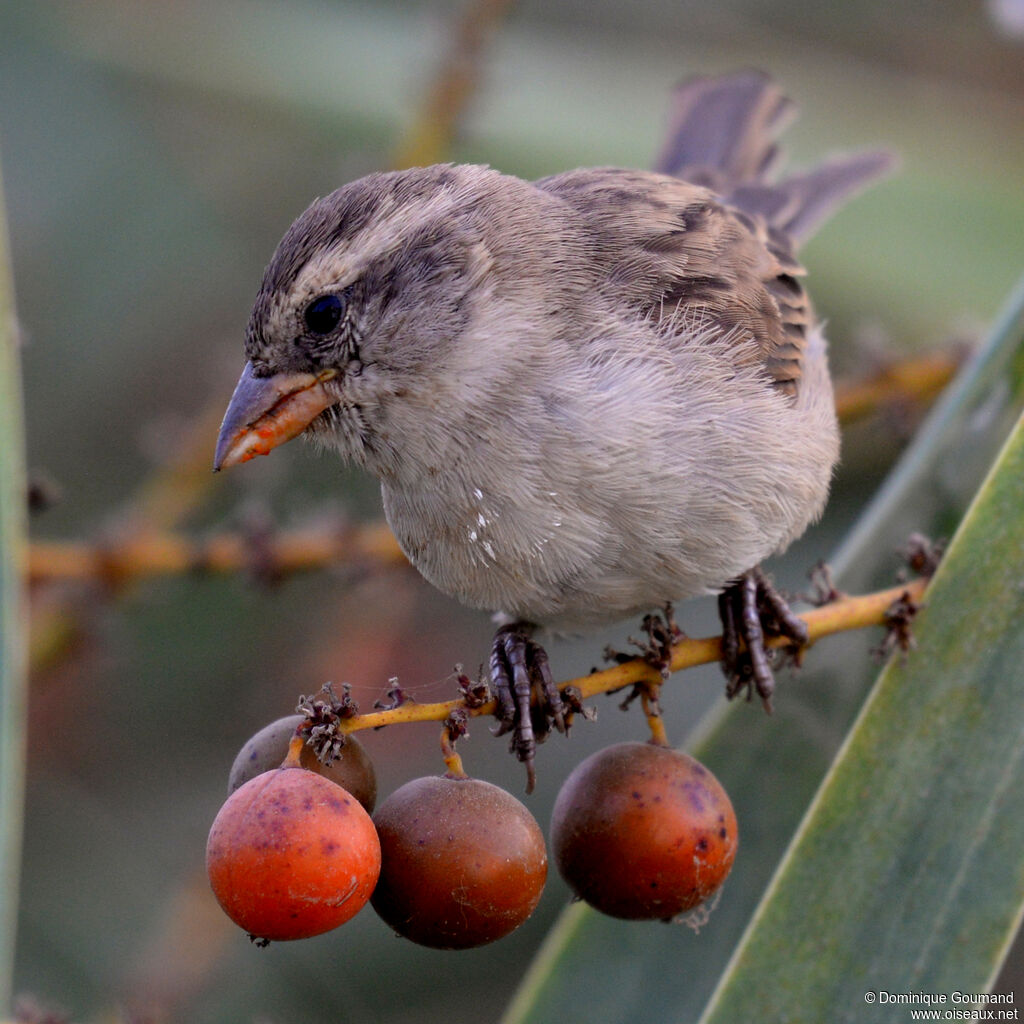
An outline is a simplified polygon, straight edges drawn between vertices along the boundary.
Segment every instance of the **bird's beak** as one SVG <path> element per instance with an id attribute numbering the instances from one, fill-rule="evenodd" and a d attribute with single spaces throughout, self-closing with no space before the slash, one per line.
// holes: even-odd
<path id="1" fill-rule="evenodd" d="M 326 369 L 317 374 L 303 373 L 281 373 L 266 377 L 255 377 L 251 363 L 247 362 L 229 403 L 220 430 L 215 450 L 214 471 L 248 461 L 258 455 L 264 455 L 303 432 L 313 419 L 338 400 L 323 385 L 336 375 L 336 369 Z"/>

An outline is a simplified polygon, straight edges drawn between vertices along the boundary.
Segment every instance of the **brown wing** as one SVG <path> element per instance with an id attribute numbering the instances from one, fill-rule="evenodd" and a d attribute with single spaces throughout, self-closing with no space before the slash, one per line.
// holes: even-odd
<path id="1" fill-rule="evenodd" d="M 895 166 L 891 153 L 876 151 L 836 157 L 811 170 L 776 180 L 772 172 L 779 156 L 776 138 L 795 114 L 795 107 L 768 76 L 754 70 L 717 77 L 697 77 L 681 83 L 673 94 L 666 142 L 656 164 L 658 174 L 609 170 L 574 172 L 537 183 L 575 206 L 598 241 L 597 261 L 608 260 L 611 285 L 644 313 L 661 319 L 699 310 L 707 321 L 755 342 L 752 358 L 749 345 L 737 345 L 737 355 L 759 360 L 774 385 L 792 397 L 799 389 L 807 332 L 814 316 L 800 281 L 804 271 L 794 257 L 796 246 L 842 203 Z"/>
<path id="2" fill-rule="evenodd" d="M 594 243 L 594 260 L 605 268 L 609 288 L 643 315 L 661 323 L 701 323 L 737 338 L 737 360 L 758 360 L 773 385 L 793 397 L 799 388 L 807 332 L 814 318 L 800 279 L 804 273 L 786 236 L 771 227 L 759 216 L 725 205 L 710 190 L 659 174 L 613 169 L 593 169 L 559 175 L 536 183 L 573 206 Z"/>

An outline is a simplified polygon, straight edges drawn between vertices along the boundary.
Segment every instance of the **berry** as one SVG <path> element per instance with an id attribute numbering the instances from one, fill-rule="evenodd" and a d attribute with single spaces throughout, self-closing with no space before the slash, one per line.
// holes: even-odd
<path id="1" fill-rule="evenodd" d="M 447 949 L 471 948 L 496 940 L 522 924 L 536 908 L 547 876 L 547 858 L 541 829 L 525 806 L 505 791 L 489 783 L 468 778 L 428 777 L 409 782 L 387 798 L 374 817 L 382 847 L 382 872 L 371 902 L 379 916 L 400 934 L 421 945 Z"/>
<path id="2" fill-rule="evenodd" d="M 249 780 L 267 771 L 280 767 L 287 754 L 290 740 L 295 735 L 297 727 L 307 720 L 304 715 L 294 714 L 270 723 L 250 738 L 236 756 L 229 775 L 228 791 L 229 795 Z M 357 799 L 370 814 L 374 810 L 377 788 L 374 768 L 364 747 L 354 736 L 347 736 L 339 756 L 327 763 L 322 763 L 308 744 L 303 746 L 300 761 L 302 767 L 321 775 L 342 787 Z"/>
<path id="3" fill-rule="evenodd" d="M 380 845 L 370 816 L 348 792 L 324 777 L 298 767 L 272 769 L 247 782 L 229 796 L 212 825 L 207 846 L 207 872 L 215 895 L 229 917 L 254 937 L 267 940 L 299 939 L 319 934 L 348 921 L 367 903 L 380 871 Z"/>
<path id="4" fill-rule="evenodd" d="M 555 802 L 551 830 L 553 856 L 559 871 L 579 898 L 610 916 L 629 919 L 670 919 L 704 902 L 721 886 L 731 869 L 738 843 L 736 818 L 726 791 L 708 769 L 683 752 L 649 743 L 622 743 L 593 754 L 570 773 Z"/>

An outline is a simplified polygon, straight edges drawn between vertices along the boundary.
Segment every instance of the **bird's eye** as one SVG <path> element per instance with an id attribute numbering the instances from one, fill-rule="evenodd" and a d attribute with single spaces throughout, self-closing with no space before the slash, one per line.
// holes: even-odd
<path id="1" fill-rule="evenodd" d="M 344 307 L 341 297 L 334 294 L 329 294 L 320 297 L 309 303 L 304 312 L 304 318 L 307 328 L 313 333 L 319 335 L 329 334 L 337 326 L 341 319 Z"/>

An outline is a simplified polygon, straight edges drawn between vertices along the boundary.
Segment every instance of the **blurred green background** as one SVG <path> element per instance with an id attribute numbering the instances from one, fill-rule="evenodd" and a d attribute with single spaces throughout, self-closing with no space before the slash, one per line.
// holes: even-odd
<path id="1" fill-rule="evenodd" d="M 416 121 L 466 3 L 86 2 L 0 5 L 0 142 L 22 337 L 30 468 L 56 482 L 62 500 L 32 521 L 35 536 L 101 540 L 126 536 L 142 487 L 211 417 L 208 448 L 242 362 L 241 337 L 263 266 L 284 229 L 312 198 L 392 161 Z M 329 679 L 348 682 L 365 708 L 382 695 L 392 675 L 419 701 L 447 699 L 456 662 L 473 672 L 486 653 L 491 623 L 439 596 L 409 570 L 354 570 L 299 577 L 267 589 L 248 579 L 170 578 L 116 590 L 99 583 L 47 587 L 32 595 L 39 623 L 57 603 L 75 612 L 61 652 L 39 662 L 31 687 L 29 765 L 16 989 L 83 1021 L 295 1022 L 483 1021 L 497 1018 L 567 896 L 553 875 L 537 915 L 518 933 L 490 948 L 455 955 L 424 950 L 396 938 L 368 911 L 338 932 L 307 942 L 255 950 L 211 901 L 202 868 L 206 831 L 223 798 L 228 766 L 247 735 Z M 827 318 L 838 373 L 853 375 L 889 355 L 968 337 L 989 319 L 1020 272 L 1024 253 L 1024 5 L 1018 2 L 846 3 L 533 0 L 509 6 L 482 58 L 481 75 L 449 155 L 530 177 L 585 164 L 647 165 L 658 145 L 668 89 L 682 75 L 757 65 L 775 74 L 803 110 L 786 141 L 796 164 L 834 150 L 886 144 L 902 155 L 902 172 L 849 206 L 803 251 L 817 308 Z M 217 479 L 180 526 L 196 537 L 220 527 L 302 523 L 326 511 L 362 520 L 379 516 L 376 485 L 305 446 L 295 445 Z M 794 587 L 865 503 L 916 421 L 910 407 L 851 428 L 827 520 L 773 569 Z M 528 803 L 543 825 L 568 768 L 601 744 L 645 734 L 640 713 L 619 714 L 613 700 L 599 702 L 600 718 L 541 749 L 539 789 Z M 433 727 L 401 727 L 366 737 L 385 793 L 413 776 L 442 770 Z M 674 682 L 665 699 L 669 733 L 681 742 L 722 688 L 714 668 Z M 480 721 L 460 748 L 470 771 L 521 794 L 522 773 Z M 585 673 L 619 634 L 551 645 L 558 678 Z M 699 603 L 681 610 L 681 625 L 696 636 L 714 630 L 712 607 Z"/>

